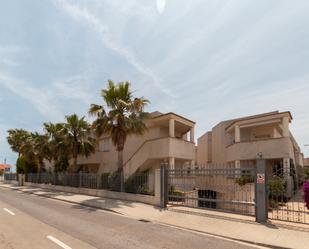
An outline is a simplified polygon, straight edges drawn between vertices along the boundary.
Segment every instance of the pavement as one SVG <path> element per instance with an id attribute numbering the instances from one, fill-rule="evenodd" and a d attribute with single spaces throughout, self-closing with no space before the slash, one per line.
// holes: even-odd
<path id="1" fill-rule="evenodd" d="M 61 248 L 68 249 L 83 248 L 87 249 L 98 248 L 124 248 L 128 249 L 139 248 L 152 249 L 156 248 L 175 249 L 201 248 L 205 249 L 222 249 L 226 248 L 237 249 L 252 249 L 256 247 L 242 243 L 172 227 L 164 225 L 131 218 L 113 212 L 92 208 L 77 204 L 57 200 L 4 188 L 0 188 L 0 249 L 24 249 L 43 248 L 52 249 Z"/>
<path id="2" fill-rule="evenodd" d="M 158 240 L 167 242 L 171 240 L 170 235 L 177 231 L 190 232 L 201 235 L 207 235 L 210 241 L 223 241 L 227 243 L 238 243 L 237 248 L 243 248 L 240 246 L 245 246 L 245 248 L 266 248 L 309 248 L 309 225 L 304 225 L 292 226 L 287 223 L 275 223 L 259 224 L 255 222 L 253 217 L 243 216 L 205 210 L 199 210 L 181 207 L 170 207 L 164 210 L 147 204 L 110 199 L 96 197 L 69 193 L 52 191 L 38 188 L 22 187 L 17 187 L 9 185 L 1 185 L 0 197 L 1 201 L 7 199 L 17 193 L 23 193 L 23 198 L 37 195 L 46 200 L 46 198 L 66 202 L 79 207 L 89 208 L 92 210 L 108 210 L 109 215 L 128 219 L 149 225 L 161 226 L 159 230 L 170 228 L 174 232 L 169 232 L 168 238 L 162 234 L 156 234 L 151 231 L 151 238 L 156 237 Z M 213 247 L 205 247 L 205 245 L 210 245 L 208 241 L 203 247 L 199 244 L 193 244 L 192 238 L 184 241 L 190 241 L 189 245 L 182 241 L 181 246 L 177 243 L 183 235 L 175 239 L 175 243 L 180 246 L 174 248 L 206 248 L 220 248 L 220 243 L 213 244 Z M 49 212 L 55 209 L 54 203 L 50 208 Z M 1 194 L 6 189 L 10 193 Z M 235 248 L 230 245 L 222 248 Z M 19 206 L 10 199 L 11 204 Z M 145 234 L 143 232 L 137 231 L 137 233 Z M 198 238 L 203 238 L 206 236 L 198 236 Z M 73 214 L 69 213 L 67 218 Z M 165 247 L 169 249 L 174 247 Z M 197 237 L 194 241 L 198 241 Z M 160 248 L 160 246 L 152 248 Z"/>

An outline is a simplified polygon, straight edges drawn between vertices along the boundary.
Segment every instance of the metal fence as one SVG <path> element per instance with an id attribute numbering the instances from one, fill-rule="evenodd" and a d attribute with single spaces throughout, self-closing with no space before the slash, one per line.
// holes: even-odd
<path id="1" fill-rule="evenodd" d="M 48 184 L 64 186 L 73 187 L 95 189 L 101 189 L 121 192 L 121 176 L 120 172 L 115 172 L 113 173 L 105 173 L 101 174 L 87 173 L 39 173 L 41 174 L 31 173 L 26 176 L 26 182 L 42 184 Z M 128 193 L 142 194 L 149 195 L 154 195 L 154 174 L 149 172 L 137 172 L 129 177 L 125 182 L 124 187 L 124 191 Z"/>
<path id="2" fill-rule="evenodd" d="M 4 176 L 4 180 L 7 181 L 17 181 L 18 177 L 17 179 L 17 174 L 15 173 L 5 173 Z"/>
<path id="3" fill-rule="evenodd" d="M 166 169 L 167 179 L 168 203 L 171 205 L 179 205 L 189 207 L 227 211 L 249 215 L 255 215 L 255 170 L 253 167 L 249 168 L 238 168 L 225 166 L 225 168 L 200 168 L 196 167 L 196 169 Z"/>
<path id="4" fill-rule="evenodd" d="M 297 173 L 295 168 L 284 168 L 283 165 L 279 165 L 278 167 L 268 174 L 267 189 L 268 187 L 268 217 L 271 219 L 292 222 L 300 223 L 309 224 L 309 201 L 306 207 L 306 196 L 309 197 L 309 192 L 307 193 L 305 192 L 309 190 L 309 178 L 307 181 L 301 178 L 301 174 Z"/>

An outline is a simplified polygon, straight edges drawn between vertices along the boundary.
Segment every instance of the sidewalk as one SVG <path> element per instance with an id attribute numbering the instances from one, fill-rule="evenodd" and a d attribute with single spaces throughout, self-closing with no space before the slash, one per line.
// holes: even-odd
<path id="1" fill-rule="evenodd" d="M 97 197 L 61 192 L 51 191 L 39 188 L 19 187 L 1 184 L 0 187 L 4 187 L 24 192 L 68 202 L 108 210 L 118 214 L 136 219 L 149 221 L 162 224 L 209 234 L 236 240 L 253 243 L 259 245 L 270 245 L 273 247 L 305 249 L 309 248 L 309 225 L 295 227 L 291 227 L 285 223 L 279 224 L 275 223 L 261 224 L 255 223 L 253 217 L 246 217 L 237 215 L 205 210 L 199 210 L 182 207 L 171 207 L 165 210 L 145 204 L 141 203 L 124 201 L 112 199 L 104 199 Z"/>

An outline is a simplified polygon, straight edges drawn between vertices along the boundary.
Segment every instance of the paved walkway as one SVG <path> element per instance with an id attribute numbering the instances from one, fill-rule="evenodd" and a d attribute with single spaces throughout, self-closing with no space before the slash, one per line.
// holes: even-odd
<path id="1" fill-rule="evenodd" d="M 305 225 L 296 227 L 292 227 L 287 223 L 277 223 L 259 224 L 254 222 L 254 218 L 205 210 L 199 210 L 181 207 L 170 207 L 165 211 L 147 204 L 110 199 L 96 197 L 62 192 L 51 191 L 39 188 L 21 187 L 17 187 L 10 185 L 0 185 L 2 187 L 6 187 L 24 192 L 68 202 L 84 205 L 107 210 L 114 212 L 115 214 L 124 215 L 135 219 L 144 220 L 176 227 L 183 229 L 188 229 L 217 236 L 254 243 L 258 245 L 270 245 L 274 247 L 305 249 L 309 249 L 309 225 Z"/>

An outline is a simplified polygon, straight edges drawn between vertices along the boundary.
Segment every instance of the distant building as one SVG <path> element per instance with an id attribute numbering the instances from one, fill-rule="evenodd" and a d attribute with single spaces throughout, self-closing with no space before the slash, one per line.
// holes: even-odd
<path id="1" fill-rule="evenodd" d="M 304 161 L 304 167 L 308 167 L 309 169 L 309 158 L 305 158 Z"/>
<path id="2" fill-rule="evenodd" d="M 11 170 L 12 166 L 7 164 L 0 164 L 0 174 L 5 173 L 9 173 Z"/>
<path id="3" fill-rule="evenodd" d="M 291 168 L 298 169 L 303 167 L 303 155 L 295 139 L 290 131 L 289 126 L 292 120 L 292 116 L 290 112 L 277 112 L 266 113 L 258 115 L 234 119 L 221 122 L 210 131 L 198 138 L 197 155 L 197 162 L 199 165 L 214 164 L 230 164 L 240 168 L 242 167 L 255 166 L 255 161 L 260 153 L 263 158 L 267 160 L 267 164 L 268 170 L 272 171 L 279 167 L 284 167 L 288 170 Z"/>

